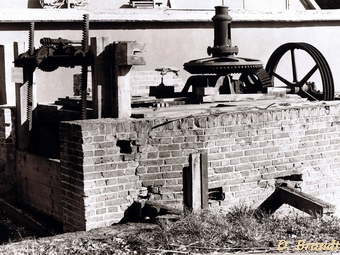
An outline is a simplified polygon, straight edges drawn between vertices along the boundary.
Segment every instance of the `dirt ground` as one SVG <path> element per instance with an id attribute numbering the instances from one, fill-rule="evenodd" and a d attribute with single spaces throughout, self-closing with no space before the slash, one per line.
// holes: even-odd
<path id="1" fill-rule="evenodd" d="M 23 254 L 53 254 L 57 255 L 62 254 L 118 254 L 116 255 L 125 254 L 147 254 L 143 252 L 135 250 L 127 244 L 126 237 L 133 234 L 142 229 L 152 229 L 158 226 L 156 224 L 146 223 L 126 223 L 124 224 L 118 224 L 108 227 L 99 228 L 88 231 L 83 231 L 67 233 L 49 237 L 39 238 L 32 237 L 32 236 L 24 238 L 20 241 L 13 242 L 9 242 L 0 246 L 0 254 L 16 254 L 14 255 Z"/>

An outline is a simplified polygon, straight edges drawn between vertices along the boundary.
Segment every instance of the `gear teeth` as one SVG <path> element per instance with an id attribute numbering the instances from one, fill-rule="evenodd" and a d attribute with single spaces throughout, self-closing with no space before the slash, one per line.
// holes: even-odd
<path id="1" fill-rule="evenodd" d="M 33 76 L 33 70 L 31 74 L 30 72 L 30 76 L 27 83 L 27 99 L 26 114 L 27 112 L 26 118 L 29 123 L 29 129 L 31 129 L 31 120 L 32 104 L 32 96 Z M 30 23 L 29 32 L 28 52 L 29 56 L 33 56 L 35 51 L 34 46 L 34 33 L 35 23 L 33 22 Z"/>
<path id="2" fill-rule="evenodd" d="M 41 45 L 47 46 L 48 45 L 52 45 L 52 39 L 51 38 L 43 37 L 45 38 L 41 38 L 40 41 Z"/>
<path id="3" fill-rule="evenodd" d="M 28 46 L 29 50 L 29 54 L 30 56 L 34 55 L 34 29 L 35 25 L 34 22 L 32 22 L 30 23 L 29 34 L 29 44 Z"/>
<path id="4" fill-rule="evenodd" d="M 84 14 L 83 17 L 83 25 L 84 25 L 82 33 L 82 50 L 84 53 L 87 52 L 88 48 L 89 38 L 88 39 L 89 23 L 89 14 Z"/>
<path id="5" fill-rule="evenodd" d="M 87 63 L 83 63 L 83 64 L 81 68 L 81 106 L 82 110 L 81 115 L 82 113 L 82 119 L 86 119 L 87 115 Z M 83 18 L 83 23 L 82 40 L 81 44 L 84 55 L 85 56 L 88 50 L 89 38 L 88 39 L 89 29 L 89 15 L 84 13 Z"/>

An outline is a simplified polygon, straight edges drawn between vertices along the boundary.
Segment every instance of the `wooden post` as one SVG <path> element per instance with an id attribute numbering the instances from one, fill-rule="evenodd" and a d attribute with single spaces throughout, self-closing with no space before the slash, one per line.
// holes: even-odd
<path id="1" fill-rule="evenodd" d="M 208 208 L 208 201 L 209 197 L 208 186 L 208 162 L 207 153 L 201 153 L 200 156 L 200 163 L 201 181 L 201 209 L 205 209 Z"/>
<path id="2" fill-rule="evenodd" d="M 26 106 L 24 111 L 23 109 L 23 103 L 27 103 L 27 101 L 26 100 L 22 100 L 21 93 L 22 88 L 25 82 L 24 77 L 23 70 L 21 69 L 22 73 L 22 77 L 21 82 L 19 82 L 15 81 L 16 111 L 16 144 L 18 149 L 21 150 L 27 149 L 29 145 L 29 127 L 28 123 L 26 119 Z M 24 50 L 24 45 L 23 43 L 19 44 L 18 42 L 14 42 L 13 44 L 14 56 L 14 60 L 18 58 L 19 52 L 19 47 L 21 52 L 25 51 Z"/>
<path id="3" fill-rule="evenodd" d="M 102 86 L 107 83 L 105 80 L 105 68 L 103 68 L 105 65 L 103 56 L 102 56 L 106 46 L 110 44 L 107 37 L 101 37 L 97 38 L 93 37 L 91 40 L 91 55 L 93 58 L 91 62 L 92 88 L 92 96 L 93 114 L 93 118 L 102 118 L 103 115 L 102 110 Z"/>
<path id="4" fill-rule="evenodd" d="M 7 104 L 6 86 L 5 71 L 5 57 L 4 46 L 2 45 L 0 45 L 0 105 Z"/>
<path id="5" fill-rule="evenodd" d="M 197 154 L 190 154 L 189 159 L 189 168 L 183 169 L 183 192 L 184 206 L 191 211 L 196 211 L 202 209 L 206 209 L 208 206 L 208 184 L 207 153 Z"/>
<path id="6" fill-rule="evenodd" d="M 91 48 L 92 53 L 95 57 L 92 67 L 93 76 L 92 77 L 95 116 L 98 112 L 98 117 L 131 118 L 131 104 L 130 81 L 130 72 L 133 65 L 145 65 L 145 62 L 143 58 L 136 55 L 135 54 L 142 51 L 145 45 L 145 44 L 127 41 L 128 42 L 115 42 L 112 44 L 107 44 L 107 40 L 106 38 L 98 43 L 95 39 L 91 40 L 92 47 Z M 100 107 L 102 109 L 102 113 L 100 117 Z M 101 94 L 97 91 L 101 89 Z"/>
<path id="7" fill-rule="evenodd" d="M 130 80 L 130 74 L 132 66 L 116 66 L 115 71 L 115 75 L 113 99 L 113 117 L 120 118 L 130 118 L 131 114 L 131 103 Z"/>
<path id="8" fill-rule="evenodd" d="M 144 59 L 136 54 L 144 49 L 145 45 L 144 43 L 140 43 L 128 41 L 123 42 L 114 42 L 112 47 L 113 53 L 114 62 L 112 68 L 113 81 L 112 102 L 112 117 L 117 118 L 131 118 L 131 104 L 130 81 L 130 75 L 131 69 L 133 65 L 145 65 Z"/>

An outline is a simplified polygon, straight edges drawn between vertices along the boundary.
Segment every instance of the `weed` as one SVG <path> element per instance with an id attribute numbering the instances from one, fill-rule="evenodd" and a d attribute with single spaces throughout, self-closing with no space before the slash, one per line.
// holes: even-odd
<path id="1" fill-rule="evenodd" d="M 197 253 L 201 254 L 215 252 L 247 252 L 251 251 L 262 252 L 275 252 L 280 240 L 285 240 L 291 245 L 290 250 L 294 250 L 294 245 L 299 240 L 305 240 L 309 242 L 332 242 L 332 240 L 340 240 L 340 220 L 336 217 L 313 217 L 294 214 L 276 216 L 260 214 L 249 206 L 241 205 L 233 208 L 226 212 L 207 210 L 184 213 L 178 221 L 163 219 L 151 227 L 142 227 L 138 224 L 131 232 L 131 225 L 127 225 L 127 232 L 122 231 L 124 226 L 115 235 L 105 234 L 92 236 L 87 232 L 80 233 L 78 237 L 74 234 L 69 237 L 62 235 L 54 237 L 29 240 L 0 246 L 0 254 L 30 254 L 34 255 L 45 254 L 143 254 L 184 254 Z"/>
<path id="2" fill-rule="evenodd" d="M 248 206 L 242 205 L 231 208 L 229 212 L 225 214 L 208 210 L 189 213 L 176 222 L 164 221 L 159 223 L 159 227 L 157 229 L 147 233 L 143 231 L 130 238 L 129 243 L 138 243 L 139 247 L 143 247 L 144 253 L 147 249 L 162 250 L 170 250 L 207 253 L 212 250 L 231 251 L 264 250 L 275 250 L 280 240 L 294 241 L 299 240 L 307 240 L 310 242 L 329 242 L 339 237 L 340 221 L 338 218 L 332 217 L 324 219 L 320 218 L 301 216 L 293 214 L 278 218 L 272 215 L 262 215 L 259 219 L 258 212 Z"/>

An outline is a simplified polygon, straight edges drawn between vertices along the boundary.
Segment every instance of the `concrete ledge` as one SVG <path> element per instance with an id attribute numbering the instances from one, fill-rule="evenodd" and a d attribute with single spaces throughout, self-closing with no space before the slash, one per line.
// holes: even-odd
<path id="1" fill-rule="evenodd" d="M 108 10 L 101 11 L 95 10 L 58 9 L 29 9 L 25 10 L 11 9 L 4 9 L 0 10 L 0 22 L 8 22 L 12 23 L 33 21 L 38 22 L 67 22 L 82 21 L 82 14 L 89 13 L 91 22 L 176 22 L 212 22 L 211 19 L 214 15 L 214 9 L 128 9 Z M 284 11 L 255 11 L 235 9 L 230 9 L 230 14 L 233 18 L 233 22 L 295 22 L 336 21 L 340 21 L 340 10 L 317 10 L 295 11 L 290 10 Z"/>

